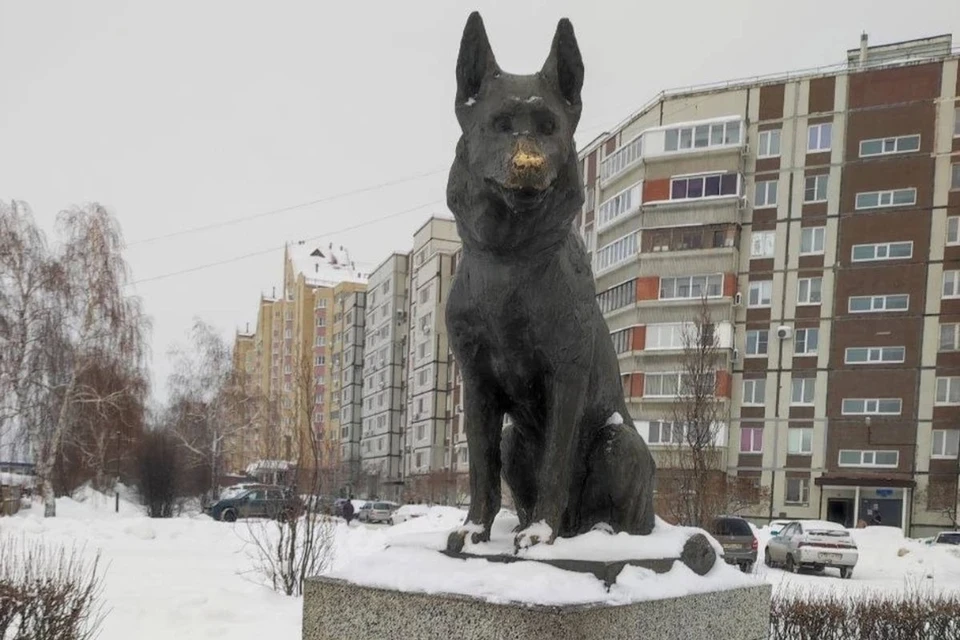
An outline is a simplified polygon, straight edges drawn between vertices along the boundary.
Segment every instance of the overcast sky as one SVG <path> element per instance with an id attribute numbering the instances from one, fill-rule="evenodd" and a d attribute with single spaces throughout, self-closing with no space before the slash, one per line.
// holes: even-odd
<path id="1" fill-rule="evenodd" d="M 586 143 L 663 89 L 841 62 L 866 29 L 872 44 L 952 32 L 960 46 L 960 3 L 956 0 L 811 0 L 789 3 L 754 0 L 645 2 L 625 0 L 337 2 L 293 1 L 36 2 L 0 0 L 0 199 L 25 199 L 48 231 L 57 212 L 72 203 L 98 201 L 110 207 L 123 224 L 135 286 L 154 322 L 152 372 L 161 393 L 169 371 L 167 349 L 183 337 L 197 315 L 229 334 L 255 323 L 258 297 L 281 283 L 283 242 L 316 237 L 346 245 L 356 260 L 377 264 L 392 250 L 407 250 L 413 231 L 432 213 L 446 213 L 443 188 L 458 132 L 453 110 L 455 60 L 464 21 L 473 8 L 481 11 L 500 66 L 509 72 L 533 72 L 542 66 L 559 16 L 572 19 L 587 68 L 579 142 Z M 163 236 L 251 216 L 401 179 L 398 184 L 209 230 Z M 252 253 L 259 255 L 169 278 L 160 276 Z M 343 230 L 392 214 L 393 218 L 361 229 Z"/>

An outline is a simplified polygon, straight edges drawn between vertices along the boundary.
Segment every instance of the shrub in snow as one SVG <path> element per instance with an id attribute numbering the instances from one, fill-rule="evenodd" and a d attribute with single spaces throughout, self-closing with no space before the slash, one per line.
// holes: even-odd
<path id="1" fill-rule="evenodd" d="M 299 517 L 289 517 L 271 521 L 264 520 L 248 522 L 248 541 L 252 549 L 252 558 L 256 571 L 274 590 L 287 595 L 302 596 L 305 579 L 324 573 L 329 567 L 333 558 L 337 521 L 307 506 L 305 513 Z"/>
<path id="2" fill-rule="evenodd" d="M 102 588 L 102 576 L 99 572 L 99 554 L 90 562 L 85 562 L 76 549 L 46 546 L 40 542 L 7 536 L 0 538 L 0 640 L 89 640 L 96 637 L 103 619 L 99 600 Z"/>
<path id="3" fill-rule="evenodd" d="M 177 443 L 168 432 L 155 431 L 145 434 L 138 453 L 138 466 L 141 496 L 150 518 L 173 517 L 177 497 L 178 455 Z"/>

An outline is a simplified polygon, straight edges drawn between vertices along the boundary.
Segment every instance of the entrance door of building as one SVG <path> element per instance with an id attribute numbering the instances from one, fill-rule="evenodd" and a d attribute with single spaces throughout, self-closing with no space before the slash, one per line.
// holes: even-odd
<path id="1" fill-rule="evenodd" d="M 903 499 L 876 498 L 865 498 L 861 500 L 859 517 L 869 526 L 880 525 L 900 527 L 903 507 Z"/>
<path id="2" fill-rule="evenodd" d="M 827 500 L 827 520 L 849 528 L 854 526 L 854 499 L 831 498 Z"/>

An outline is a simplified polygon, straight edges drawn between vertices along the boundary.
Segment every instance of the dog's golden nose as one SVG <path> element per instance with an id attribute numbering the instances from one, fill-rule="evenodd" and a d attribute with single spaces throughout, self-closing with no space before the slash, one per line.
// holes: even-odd
<path id="1" fill-rule="evenodd" d="M 545 157 L 541 154 L 537 152 L 527 150 L 519 147 L 515 152 L 512 159 L 513 168 L 518 172 L 537 171 L 541 169 L 545 163 Z"/>

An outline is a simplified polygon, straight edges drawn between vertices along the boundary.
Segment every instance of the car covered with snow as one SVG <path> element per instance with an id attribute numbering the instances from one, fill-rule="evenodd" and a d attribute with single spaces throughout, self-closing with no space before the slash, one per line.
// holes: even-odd
<path id="1" fill-rule="evenodd" d="M 795 573 L 802 568 L 809 568 L 819 572 L 828 567 L 839 569 L 840 577 L 846 579 L 852 577 L 853 570 L 859 559 L 859 550 L 849 531 L 839 524 L 821 520 L 805 520 L 790 522 L 777 534 L 768 540 L 764 554 L 764 561 L 767 566 L 783 566 L 788 571 Z"/>
<path id="2" fill-rule="evenodd" d="M 938 533 L 935 537 L 928 540 L 927 545 L 945 545 L 956 546 L 960 545 L 960 531 L 945 531 Z"/>
<path id="3" fill-rule="evenodd" d="M 429 509 L 429 505 L 417 504 L 404 505 L 392 512 L 389 522 L 394 525 L 402 523 L 412 519 L 427 515 Z"/>

